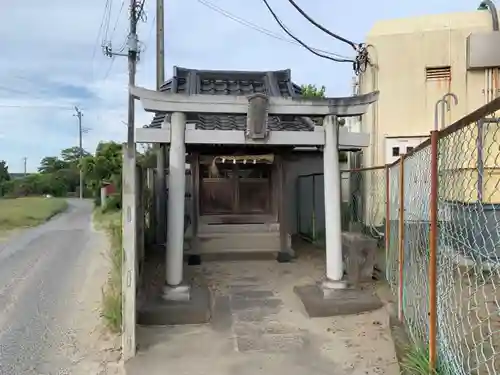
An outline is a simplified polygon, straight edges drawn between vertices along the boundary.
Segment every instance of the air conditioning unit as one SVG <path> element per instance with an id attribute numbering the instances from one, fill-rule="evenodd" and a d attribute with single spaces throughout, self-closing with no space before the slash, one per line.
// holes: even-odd
<path id="1" fill-rule="evenodd" d="M 500 31 L 493 31 L 495 32 L 475 33 L 468 36 L 467 41 L 467 69 L 472 70 L 477 69 L 500 68 Z"/>

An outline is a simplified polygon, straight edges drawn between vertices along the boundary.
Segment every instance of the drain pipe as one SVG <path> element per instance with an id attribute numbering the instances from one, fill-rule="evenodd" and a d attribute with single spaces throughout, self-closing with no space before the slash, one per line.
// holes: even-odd
<path id="1" fill-rule="evenodd" d="M 493 1 L 489 0 L 482 0 L 478 8 L 480 10 L 488 10 L 490 13 L 492 17 L 493 29 L 493 31 L 499 31 L 499 26 L 498 13 L 495 5 Z"/>

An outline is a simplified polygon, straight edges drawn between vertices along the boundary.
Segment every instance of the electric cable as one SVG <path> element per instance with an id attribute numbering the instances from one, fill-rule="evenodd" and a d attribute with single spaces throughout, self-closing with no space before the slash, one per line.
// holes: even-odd
<path id="1" fill-rule="evenodd" d="M 242 18 L 218 6 L 207 0 L 195 0 L 202 5 L 242 25 L 252 29 L 275 39 L 283 41 L 294 45 L 303 46 L 296 41 L 282 36 L 270 30 Z M 350 59 L 350 58 L 340 54 L 324 50 L 317 48 L 311 47 L 314 51 L 322 53 L 343 59 Z"/>
<path id="2" fill-rule="evenodd" d="M 325 54 L 320 53 L 316 51 L 310 47 L 297 37 L 292 34 L 278 17 L 269 4 L 267 0 L 262 0 L 265 5 L 275 20 L 282 29 L 286 33 L 293 39 L 305 48 L 315 55 L 335 62 L 347 62 L 355 64 L 357 62 L 352 59 L 340 59 L 329 56 Z"/>
<path id="3" fill-rule="evenodd" d="M 358 50 L 359 46 L 360 45 L 336 34 L 331 31 L 317 22 L 304 11 L 300 7 L 294 0 L 288 0 L 291 5 L 305 18 L 313 25 L 327 34 L 338 40 L 350 45 L 352 47 L 356 50 Z"/>

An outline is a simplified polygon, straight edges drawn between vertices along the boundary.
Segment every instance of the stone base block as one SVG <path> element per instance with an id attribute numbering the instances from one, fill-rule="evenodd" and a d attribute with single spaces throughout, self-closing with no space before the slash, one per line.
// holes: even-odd
<path id="1" fill-rule="evenodd" d="M 166 300 L 163 295 L 158 295 L 155 299 L 148 302 L 138 311 L 138 324 L 145 325 L 173 325 L 196 324 L 201 324 L 209 322 L 211 314 L 210 292 L 207 286 L 192 286 L 190 290 L 190 296 L 189 300 L 183 301 Z"/>
<path id="2" fill-rule="evenodd" d="M 354 232 L 342 232 L 342 246 L 343 260 L 345 267 L 345 272 L 347 276 L 347 281 L 354 284 L 366 281 L 371 281 L 377 260 L 377 240 L 363 234 Z"/>
<path id="3" fill-rule="evenodd" d="M 320 285 L 307 285 L 305 286 L 295 286 L 294 291 L 301 300 L 309 317 L 324 317 L 355 314 L 371 311 L 381 308 L 383 305 L 379 298 L 371 291 L 360 289 L 331 289 L 325 294 Z"/>

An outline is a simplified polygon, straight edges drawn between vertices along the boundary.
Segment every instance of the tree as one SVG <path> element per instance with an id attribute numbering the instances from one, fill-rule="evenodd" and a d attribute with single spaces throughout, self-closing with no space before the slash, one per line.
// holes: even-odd
<path id="1" fill-rule="evenodd" d="M 0 197 L 4 195 L 7 189 L 8 182 L 11 180 L 8 168 L 6 161 L 2 160 L 0 160 Z"/>
<path id="2" fill-rule="evenodd" d="M 89 155 L 82 159 L 81 167 L 83 171 L 88 188 L 93 191 L 95 197 L 99 197 L 99 191 L 104 181 L 113 182 L 120 192 L 121 188 L 122 164 L 122 145 L 115 142 L 102 142 L 97 145 L 95 156 Z"/>
<path id="3" fill-rule="evenodd" d="M 79 150 L 81 149 L 77 146 L 69 148 L 67 148 L 62 150 L 61 153 L 61 159 L 65 162 L 69 164 L 71 166 L 77 168 L 79 163 L 80 157 L 80 151 L 82 155 L 82 157 L 86 157 L 91 155 L 90 153 L 84 150 Z"/>
<path id="4" fill-rule="evenodd" d="M 51 156 L 47 156 L 49 157 L 44 157 L 41 161 L 38 170 L 41 173 L 54 173 L 61 170 L 66 169 L 69 167 L 68 163 L 62 160 L 57 157 Z"/>
<path id="5" fill-rule="evenodd" d="M 10 180 L 10 175 L 8 170 L 8 166 L 5 160 L 0 160 L 0 183 L 2 183 Z"/>
<path id="6" fill-rule="evenodd" d="M 325 86 L 321 86 L 321 88 L 317 89 L 316 85 L 308 84 L 306 85 L 302 85 L 301 88 L 302 93 L 302 97 L 307 98 L 324 98 L 325 96 L 325 90 L 326 90 Z"/>

